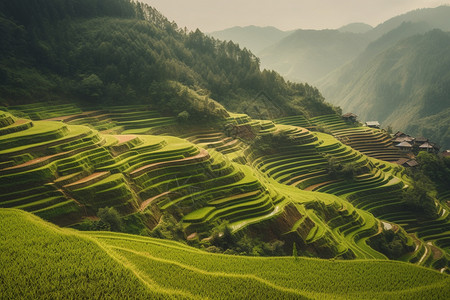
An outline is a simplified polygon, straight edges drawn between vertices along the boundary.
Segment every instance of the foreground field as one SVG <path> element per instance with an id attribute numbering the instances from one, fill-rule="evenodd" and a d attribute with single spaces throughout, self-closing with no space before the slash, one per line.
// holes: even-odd
<path id="1" fill-rule="evenodd" d="M 1 298 L 11 299 L 26 298 L 41 298 L 64 299 L 77 297 L 104 298 L 156 298 L 267 299 L 300 299 L 304 298 L 317 299 L 446 299 L 450 291 L 450 277 L 435 271 L 400 262 L 370 260 L 352 261 L 324 260 L 286 257 L 262 258 L 242 257 L 208 253 L 174 242 L 130 235 L 105 232 L 94 232 L 82 233 L 77 231 L 59 228 L 23 211 L 12 209 L 0 209 L 0 278 L 2 283 Z"/>

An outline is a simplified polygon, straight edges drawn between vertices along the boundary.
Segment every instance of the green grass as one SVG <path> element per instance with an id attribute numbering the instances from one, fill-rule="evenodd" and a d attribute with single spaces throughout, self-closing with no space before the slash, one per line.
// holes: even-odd
<path id="1" fill-rule="evenodd" d="M 170 299 L 174 298 L 249 299 L 349 299 L 446 299 L 450 291 L 450 277 L 431 270 L 405 263 L 373 260 L 344 261 L 286 257 L 256 258 L 207 253 L 179 243 L 150 238 L 121 234 L 101 232 L 80 232 L 59 228 L 20 210 L 0 209 L 0 277 L 2 281 L 2 297 L 11 299 L 48 298 L 59 298 L 63 299 L 84 297 L 95 298 L 157 298 Z"/>

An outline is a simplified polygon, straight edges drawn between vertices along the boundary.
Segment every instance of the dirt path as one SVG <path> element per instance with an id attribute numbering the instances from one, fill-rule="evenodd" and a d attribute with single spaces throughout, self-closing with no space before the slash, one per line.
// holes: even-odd
<path id="1" fill-rule="evenodd" d="M 51 158 L 63 155 L 68 153 L 71 151 L 66 151 L 68 152 L 63 152 L 47 156 L 36 158 L 22 164 L 6 168 L 2 169 L 3 170 L 9 170 L 24 167 L 39 163 L 43 161 L 47 160 Z"/>
<path id="2" fill-rule="evenodd" d="M 315 190 L 315 189 L 326 185 L 332 183 L 337 182 L 335 181 L 328 181 L 324 182 L 316 184 L 309 186 L 303 190 L 307 191 L 311 191 Z"/>
<path id="3" fill-rule="evenodd" d="M 123 143 L 125 143 L 136 138 L 138 136 L 136 135 L 113 135 L 113 137 L 114 137 L 118 140 L 118 144 L 116 145 L 119 145 Z"/>
<path id="4" fill-rule="evenodd" d="M 110 173 L 107 171 L 103 171 L 105 172 L 97 172 L 92 174 L 77 181 L 67 185 L 64 187 L 70 187 L 78 185 L 84 183 L 88 182 L 90 180 L 95 178 Z"/>
<path id="5" fill-rule="evenodd" d="M 17 119 L 14 123 L 6 127 L 12 127 L 16 126 L 29 122 L 31 122 L 31 120 L 23 119 Z"/>
<path id="6" fill-rule="evenodd" d="M 69 115 L 57 117 L 46 119 L 43 121 L 63 121 L 63 122 L 69 119 L 71 119 L 80 116 L 84 116 L 96 113 L 100 111 L 87 111 L 77 114 Z"/>
<path id="7" fill-rule="evenodd" d="M 157 199 L 165 196 L 170 194 L 171 192 L 172 191 L 168 191 L 163 193 L 148 199 L 141 203 L 140 207 L 140 211 L 144 211 L 150 203 Z"/>
<path id="8" fill-rule="evenodd" d="M 422 264 L 422 263 L 425 259 L 427 257 L 429 250 L 429 246 L 428 248 L 425 244 L 425 251 L 423 255 L 420 259 L 417 264 L 420 264 L 418 265 Z"/>
<path id="9" fill-rule="evenodd" d="M 131 176 L 137 176 L 145 172 L 145 171 L 149 171 L 155 168 L 169 164 L 175 164 L 183 162 L 195 160 L 200 159 L 206 159 L 210 157 L 208 151 L 204 149 L 201 149 L 200 153 L 194 156 L 188 157 L 182 159 L 160 162 L 147 165 L 144 166 L 135 170 L 130 173 Z"/>

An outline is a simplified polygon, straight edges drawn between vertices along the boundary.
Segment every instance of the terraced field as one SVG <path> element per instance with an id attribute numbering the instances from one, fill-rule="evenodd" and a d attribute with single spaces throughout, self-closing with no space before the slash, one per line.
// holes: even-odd
<path id="1" fill-rule="evenodd" d="M 60 225 L 75 224 L 87 217 L 95 217 L 97 210 L 106 206 L 113 206 L 124 216 L 150 213 L 154 219 L 149 223 L 158 224 L 163 213 L 177 211 L 186 236 L 204 235 L 215 222 L 226 219 L 234 231 L 252 228 L 267 230 L 282 223 L 284 229 L 270 234 L 287 241 L 286 250 L 291 251 L 293 240 L 299 248 L 323 257 L 386 259 L 384 255 L 367 246 L 367 240 L 389 230 L 401 233 L 404 227 L 410 235 L 408 244 L 416 244 L 416 250 L 404 256 L 403 260 L 448 272 L 449 256 L 449 225 L 448 208 L 440 206 L 440 216 L 435 220 L 420 220 L 414 212 L 406 210 L 401 199 L 401 191 L 409 182 L 392 163 L 371 158 L 343 143 L 342 131 L 368 130 L 364 128 L 351 128 L 340 120 L 329 116 L 318 117 L 308 120 L 302 117 L 290 117 L 276 120 L 290 125 L 276 125 L 270 121 L 253 120 L 246 115 L 234 114 L 217 127 L 193 129 L 180 136 L 188 140 L 162 135 L 142 135 L 149 132 L 158 133 L 170 132 L 175 119 L 165 118 L 143 106 L 126 107 L 112 107 L 100 110 L 91 109 L 84 112 L 75 106 L 53 105 L 53 110 L 47 114 L 42 107 L 30 106 L 13 107 L 15 114 L 47 120 L 43 121 L 23 119 L 2 111 L 0 115 L 0 186 L 1 192 L 0 207 L 23 209 Z M 276 153 L 264 155 L 252 151 L 250 144 L 255 137 L 284 131 L 295 143 L 291 145 L 279 145 Z M 330 158 L 355 166 L 359 174 L 351 180 L 331 177 L 328 170 Z M 337 135 L 338 139 L 327 134 L 306 130 L 316 126 L 326 127 Z M 378 147 L 381 142 L 369 137 L 370 143 Z"/>
<path id="2" fill-rule="evenodd" d="M 277 123 L 315 129 L 318 127 L 322 128 L 330 132 L 335 137 L 343 143 L 368 156 L 385 161 L 394 162 L 403 156 L 392 144 L 390 137 L 387 134 L 380 130 L 367 127 L 358 127 L 352 126 L 346 123 L 337 115 L 323 115 L 308 120 L 301 116 L 289 117 L 275 120 Z"/>
<path id="3" fill-rule="evenodd" d="M 347 228 L 353 221 L 360 224 L 354 228 L 356 237 L 367 237 L 367 232 L 362 234 L 357 231 L 364 231 L 365 225 L 371 223 L 362 221 L 360 215 L 369 212 L 380 219 L 399 224 L 411 234 L 418 250 L 422 248 L 426 249 L 426 257 L 421 253 L 416 252 L 404 257 L 404 260 L 436 268 L 443 271 L 448 270 L 449 257 L 447 241 L 450 236 L 449 228 L 450 224 L 447 210 L 440 205 L 440 217 L 434 220 L 421 220 L 418 214 L 405 207 L 401 195 L 402 190 L 407 184 L 400 174 L 396 174 L 396 165 L 370 158 L 355 150 L 329 135 L 317 132 L 311 132 L 303 128 L 283 125 L 277 125 L 277 130 L 283 130 L 298 141 L 295 145 L 280 147 L 278 152 L 270 155 L 261 155 L 247 150 L 247 155 L 255 169 L 283 184 L 293 186 L 308 191 L 315 191 L 335 195 L 350 202 L 357 208 L 359 213 L 351 215 L 353 219 L 349 218 L 341 231 L 345 237 L 351 233 L 352 227 Z M 331 178 L 327 170 L 329 156 L 342 163 L 350 163 L 360 170 L 361 174 L 350 180 Z M 377 232 L 373 230 L 377 225 L 372 225 L 372 237 Z"/>
<path id="4" fill-rule="evenodd" d="M 236 221 L 246 217 L 246 212 L 253 217 L 271 213 L 274 208 L 272 199 L 254 176 L 227 161 L 219 154 L 213 151 L 209 152 L 183 140 L 170 136 L 103 135 L 88 127 L 51 121 L 34 121 L 32 127 L 21 131 L 5 135 L 0 138 L 0 156 L 4 162 L 2 166 L 0 179 L 2 195 L 1 206 L 24 209 L 49 220 L 57 222 L 61 219 L 77 220 L 95 213 L 98 208 L 111 205 L 124 214 L 145 210 L 150 205 L 158 205 L 163 211 L 173 206 L 208 209 L 208 214 L 203 217 L 196 218 L 186 217 L 186 223 L 200 223 L 220 218 Z M 217 195 L 228 196 L 257 191 L 261 193 L 260 201 L 255 201 L 245 207 L 244 212 L 237 202 L 228 205 L 224 200 L 219 206 L 204 206 L 207 199 L 216 199 Z M 78 214 L 80 218 L 73 218 L 72 214 Z"/>
<path id="5" fill-rule="evenodd" d="M 286 257 L 270 258 L 257 258 L 207 253 L 180 243 L 131 235 L 103 232 L 81 232 L 59 228 L 23 211 L 10 209 L 0 209 L 0 276 L 2 280 L 2 297 L 13 299 L 39 298 L 43 297 L 60 298 L 88 297 L 93 298 L 150 298 L 155 299 L 202 298 L 229 299 L 233 298 L 274 299 L 346 299 L 350 298 L 367 299 L 446 299 L 450 291 L 450 278 L 435 271 L 400 262 L 373 260 L 344 261 Z"/>

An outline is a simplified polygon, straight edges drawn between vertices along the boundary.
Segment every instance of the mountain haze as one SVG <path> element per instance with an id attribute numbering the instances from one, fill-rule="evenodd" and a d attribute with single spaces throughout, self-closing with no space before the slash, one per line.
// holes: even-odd
<path id="1" fill-rule="evenodd" d="M 379 38 L 390 31 L 396 28 L 405 22 L 420 23 L 424 22 L 428 24 L 433 28 L 438 28 L 444 30 L 450 30 L 450 6 L 440 6 L 435 8 L 430 8 L 418 9 L 392 18 L 382 23 L 375 27 L 372 31 L 368 32 L 368 35 L 371 40 L 375 40 Z"/>
<path id="2" fill-rule="evenodd" d="M 289 35 L 293 31 L 282 31 L 274 27 L 269 26 L 267 27 L 249 26 L 243 27 L 237 26 L 234 27 L 210 33 L 210 35 L 218 39 L 223 40 L 230 40 L 250 50 L 255 54 L 257 54 L 264 49 L 271 45 L 275 44 L 283 38 Z"/>
<path id="3" fill-rule="evenodd" d="M 342 107 L 344 111 L 352 111 L 358 114 L 361 120 L 379 120 L 385 126 L 389 125 L 398 130 L 405 130 L 411 134 L 430 138 L 446 147 L 450 147 L 450 135 L 448 131 L 448 126 L 440 126 L 444 120 L 450 125 L 450 115 L 448 110 L 450 106 L 450 34 L 439 30 L 433 30 L 421 35 L 416 35 L 401 41 L 371 58 L 370 54 L 363 56 L 368 60 L 363 64 L 358 64 L 361 58 L 328 77 L 326 83 L 322 85 L 328 100 Z M 366 54 L 378 46 L 374 43 L 367 49 Z M 439 114 L 439 118 L 432 116 Z"/>
<path id="4" fill-rule="evenodd" d="M 338 30 L 342 32 L 363 33 L 365 33 L 373 29 L 373 27 L 367 24 L 363 23 L 350 23 L 350 24 L 340 27 Z"/>
<path id="5" fill-rule="evenodd" d="M 369 42 L 364 35 L 350 32 L 342 32 L 338 30 L 298 30 L 260 53 L 261 62 L 263 67 L 276 70 L 289 79 L 300 82 L 313 82 L 329 73 L 329 72 L 351 60 L 365 48 Z"/>

